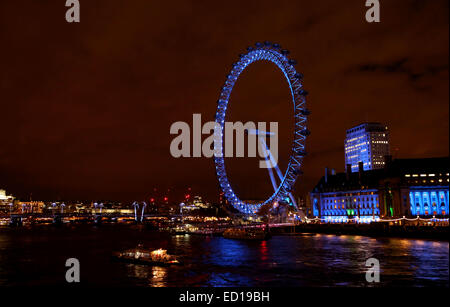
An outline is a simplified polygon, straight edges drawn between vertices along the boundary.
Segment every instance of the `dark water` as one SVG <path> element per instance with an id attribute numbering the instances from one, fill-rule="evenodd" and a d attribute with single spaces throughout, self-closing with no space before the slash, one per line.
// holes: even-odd
<path id="1" fill-rule="evenodd" d="M 309 236 L 275 236 L 267 241 L 258 242 L 236 241 L 219 237 L 183 236 L 171 236 L 167 234 L 148 231 L 121 225 L 96 227 L 87 225 L 56 228 L 50 226 L 16 229 L 0 228 L 0 285 L 22 286 L 65 285 L 65 262 L 67 258 L 79 258 L 82 285 L 91 286 L 285 286 L 371 286 L 365 282 L 365 260 L 372 257 L 379 259 L 381 267 L 381 281 L 379 286 L 449 286 L 449 243 L 422 240 L 375 238 L 352 236 L 317 235 Z M 112 252 L 135 247 L 139 242 L 150 248 L 164 248 L 176 255 L 184 262 L 184 266 L 155 267 L 114 262 L 110 257 Z"/>

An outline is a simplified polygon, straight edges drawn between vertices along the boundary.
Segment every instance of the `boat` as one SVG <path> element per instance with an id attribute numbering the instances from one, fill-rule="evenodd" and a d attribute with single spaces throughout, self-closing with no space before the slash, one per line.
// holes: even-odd
<path id="1" fill-rule="evenodd" d="M 187 233 L 185 228 L 181 226 L 178 226 L 170 229 L 170 233 L 173 235 L 183 235 Z"/>
<path id="2" fill-rule="evenodd" d="M 229 239 L 251 240 L 265 240 L 269 238 L 270 238 L 270 233 L 264 229 L 256 228 L 251 229 L 249 228 L 227 228 L 223 233 L 223 237 Z"/>
<path id="3" fill-rule="evenodd" d="M 161 249 L 157 249 L 152 251 L 144 248 L 141 244 L 136 248 L 127 250 L 123 252 L 117 252 L 113 254 L 113 259 L 116 260 L 136 264 L 141 264 L 162 266 L 177 265 L 181 264 L 181 262 L 177 260 L 175 256 L 167 254 L 167 250 Z"/>

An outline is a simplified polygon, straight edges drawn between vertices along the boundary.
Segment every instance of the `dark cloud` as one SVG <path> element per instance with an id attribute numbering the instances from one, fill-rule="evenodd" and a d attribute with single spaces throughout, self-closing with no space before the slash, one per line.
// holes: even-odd
<path id="1" fill-rule="evenodd" d="M 378 73 L 397 73 L 406 74 L 412 82 L 417 81 L 422 78 L 425 78 L 427 75 L 434 76 L 444 72 L 448 74 L 448 64 L 433 66 L 434 65 L 425 67 L 420 71 L 414 71 L 408 64 L 409 58 L 402 58 L 391 63 L 383 64 L 375 64 L 373 63 L 360 65 L 357 70 L 361 72 Z"/>

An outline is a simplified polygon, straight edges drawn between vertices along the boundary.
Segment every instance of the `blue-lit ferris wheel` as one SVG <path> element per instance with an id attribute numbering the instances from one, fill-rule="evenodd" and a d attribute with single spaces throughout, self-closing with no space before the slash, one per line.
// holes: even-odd
<path id="1" fill-rule="evenodd" d="M 227 107 L 232 90 L 240 75 L 247 66 L 257 61 L 268 61 L 273 63 L 278 66 L 285 76 L 290 88 L 292 100 L 294 108 L 294 136 L 287 170 L 283 174 L 277 166 L 276 172 L 279 178 L 279 184 L 274 184 L 274 179 L 272 182 L 274 189 L 274 193 L 267 199 L 263 202 L 255 204 L 242 201 L 236 194 L 232 188 L 228 179 L 224 160 L 223 147 L 223 134 L 214 157 L 216 172 L 221 190 L 228 202 L 241 212 L 247 214 L 255 214 L 262 206 L 278 202 L 296 203 L 291 193 L 297 178 L 302 172 L 301 167 L 306 154 L 305 147 L 306 138 L 310 133 L 306 126 L 307 117 L 310 113 L 306 106 L 306 97 L 308 92 L 303 89 L 302 80 L 304 76 L 295 70 L 296 61 L 288 58 L 289 51 L 281 48 L 280 44 L 273 44 L 269 42 L 256 43 L 255 46 L 247 48 L 247 53 L 239 55 L 239 61 L 234 64 L 231 71 L 228 75 L 219 97 L 215 118 L 216 122 L 221 126 L 223 132 L 224 128 Z M 272 179 L 273 177 L 272 169 L 268 168 Z"/>

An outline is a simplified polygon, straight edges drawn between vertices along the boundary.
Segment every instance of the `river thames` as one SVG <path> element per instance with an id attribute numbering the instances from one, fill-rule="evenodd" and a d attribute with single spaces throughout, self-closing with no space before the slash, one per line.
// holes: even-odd
<path id="1" fill-rule="evenodd" d="M 266 241 L 239 241 L 216 237 L 207 237 L 192 235 L 173 235 L 122 225 L 103 225 L 99 227 L 88 225 L 65 226 L 61 227 L 43 226 L 16 229 L 0 228 L 0 286 L 36 286 L 65 285 L 66 259 L 77 258 L 80 262 L 81 286 L 123 287 L 134 286 L 153 287 L 178 286 L 232 286 L 270 287 L 375 286 L 449 286 L 449 241 L 436 241 L 390 238 L 374 238 L 359 236 L 312 235 L 274 236 Z M 112 252 L 137 247 L 138 243 L 152 249 L 163 248 L 176 255 L 184 263 L 180 266 L 161 267 L 120 263 L 111 260 Z M 379 284 L 370 284 L 365 281 L 366 263 L 367 258 L 378 258 L 381 268 Z"/>

